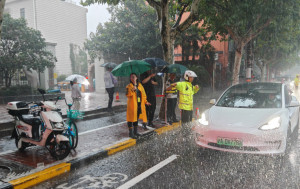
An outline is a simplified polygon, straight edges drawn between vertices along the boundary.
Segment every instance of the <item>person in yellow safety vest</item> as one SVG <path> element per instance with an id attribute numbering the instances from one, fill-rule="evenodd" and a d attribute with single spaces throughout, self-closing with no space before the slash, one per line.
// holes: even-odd
<path id="1" fill-rule="evenodd" d="M 299 81 L 299 75 L 297 74 L 294 80 L 294 85 L 295 89 L 298 89 Z"/>
<path id="2" fill-rule="evenodd" d="M 176 75 L 175 73 L 170 73 L 169 75 L 169 79 L 166 83 L 166 91 L 167 109 L 167 121 L 170 125 L 171 124 L 174 122 L 178 122 L 177 118 L 176 120 L 175 108 L 176 110 L 177 98 L 177 91 L 176 87 L 171 86 L 171 84 L 175 83 Z"/>
<path id="3" fill-rule="evenodd" d="M 176 88 L 179 92 L 179 109 L 181 109 L 181 119 L 182 123 L 187 123 L 192 121 L 193 111 L 193 95 L 199 91 L 199 86 L 197 85 L 193 86 L 192 83 L 195 77 L 197 77 L 197 76 L 194 71 L 188 70 L 186 71 L 185 72 L 184 77 L 185 81 L 174 83 L 176 84 L 172 84 L 173 87 L 177 87 Z"/>

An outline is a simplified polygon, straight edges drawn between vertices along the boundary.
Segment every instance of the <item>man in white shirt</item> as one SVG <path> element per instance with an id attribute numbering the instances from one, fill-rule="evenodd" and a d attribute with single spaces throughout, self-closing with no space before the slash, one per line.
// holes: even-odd
<path id="1" fill-rule="evenodd" d="M 109 97 L 108 107 L 108 111 L 112 112 L 112 104 L 114 96 L 115 89 L 114 88 L 117 83 L 117 79 L 116 77 L 112 75 L 111 70 L 112 72 L 112 68 L 107 68 L 105 72 L 104 77 L 105 87 Z"/>

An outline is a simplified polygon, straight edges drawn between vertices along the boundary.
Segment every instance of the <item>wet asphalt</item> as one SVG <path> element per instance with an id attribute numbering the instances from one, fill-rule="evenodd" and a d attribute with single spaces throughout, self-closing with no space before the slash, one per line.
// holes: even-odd
<path id="1" fill-rule="evenodd" d="M 299 179 L 299 169 L 300 155 L 299 151 L 300 143 L 299 139 L 293 143 L 292 151 L 285 156 L 271 156 L 240 154 L 220 152 L 212 150 L 204 150 L 196 146 L 193 137 L 189 129 L 182 129 L 180 128 L 159 136 L 153 136 L 151 139 L 144 142 L 124 151 L 118 153 L 102 160 L 96 161 L 72 172 L 65 174 L 43 183 L 34 187 L 35 189 L 48 188 L 116 188 L 130 181 L 134 183 L 131 188 L 209 188 L 295 188 L 299 188 L 300 184 Z M 165 160 L 175 156 L 175 159 L 154 171 L 153 168 Z M 153 173 L 143 177 L 146 174 L 152 169 Z"/>

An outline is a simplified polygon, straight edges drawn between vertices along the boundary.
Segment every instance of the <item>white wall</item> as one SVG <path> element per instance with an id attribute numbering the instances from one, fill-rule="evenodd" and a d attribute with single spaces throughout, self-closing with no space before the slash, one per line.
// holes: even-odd
<path id="1" fill-rule="evenodd" d="M 7 0 L 6 2 L 5 9 L 11 14 L 13 18 L 20 18 L 20 9 L 25 7 L 25 17 L 29 26 L 40 31 L 47 42 L 56 43 L 56 58 L 57 56 L 56 70 L 58 75 L 62 74 L 69 75 L 72 71 L 71 67 L 70 54 L 70 50 L 69 46 L 71 42 L 72 43 L 82 47 L 87 37 L 87 18 L 86 20 L 87 9 L 76 5 L 71 3 L 66 2 L 59 0 Z"/>
<path id="2" fill-rule="evenodd" d="M 100 61 L 99 61 L 97 57 L 95 60 L 95 91 L 98 93 L 105 93 L 104 75 L 105 69 L 106 68 L 99 66 L 104 63 L 104 59 L 102 57 Z"/>

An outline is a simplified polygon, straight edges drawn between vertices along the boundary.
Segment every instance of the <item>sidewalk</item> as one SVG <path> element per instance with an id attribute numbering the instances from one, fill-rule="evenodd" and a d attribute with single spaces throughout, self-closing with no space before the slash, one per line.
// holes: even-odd
<path id="1" fill-rule="evenodd" d="M 100 109 L 107 108 L 108 104 L 108 94 L 106 93 L 98 93 L 92 92 L 94 93 L 82 93 L 82 97 L 80 110 L 85 111 L 98 110 Z M 0 124 L 13 121 L 13 117 L 9 115 L 6 109 L 6 105 L 0 105 Z M 127 100 L 125 95 L 124 94 L 120 94 L 120 102 L 115 102 L 115 99 L 114 99 L 113 106 L 126 105 Z M 61 109 L 63 114 L 66 114 L 67 106 L 63 100 L 61 100 L 57 103 Z M 68 103 L 72 103 L 71 95 L 71 91 L 61 91 L 64 93 Z M 114 96 L 114 98 L 117 98 L 116 97 L 116 92 Z"/>
<path id="2" fill-rule="evenodd" d="M 53 158 L 45 148 L 39 147 L 32 147 L 27 149 L 22 153 L 14 149 L 9 151 L 0 153 L 0 189 L 5 188 L 26 188 L 73 170 L 86 165 L 90 162 L 104 158 L 124 149 L 128 148 L 146 140 L 153 135 L 159 135 L 174 129 L 180 127 L 180 123 L 174 123 L 171 125 L 165 125 L 159 121 L 155 121 L 156 129 L 149 128 L 145 130 L 140 126 L 137 131 L 142 134 L 142 137 L 137 140 L 128 137 L 128 130 L 125 118 L 123 122 L 83 133 L 80 133 L 78 146 L 75 151 L 71 151 L 70 155 L 63 160 L 58 161 Z M 107 100 L 102 100 L 102 105 L 97 99 L 109 99 L 105 94 L 84 94 L 85 102 L 82 106 L 82 110 L 94 110 L 94 109 L 102 106 L 106 107 Z M 202 93 L 197 96 L 195 102 L 195 106 L 202 106 L 201 109 L 207 108 L 209 99 L 214 96 Z M 120 95 L 121 102 L 113 104 L 115 107 L 126 103 L 125 94 Z M 158 115 L 161 99 L 160 97 L 157 101 L 157 108 L 156 112 Z M 219 97 L 216 93 L 214 98 Z M 66 98 L 71 95 L 66 94 Z"/>

